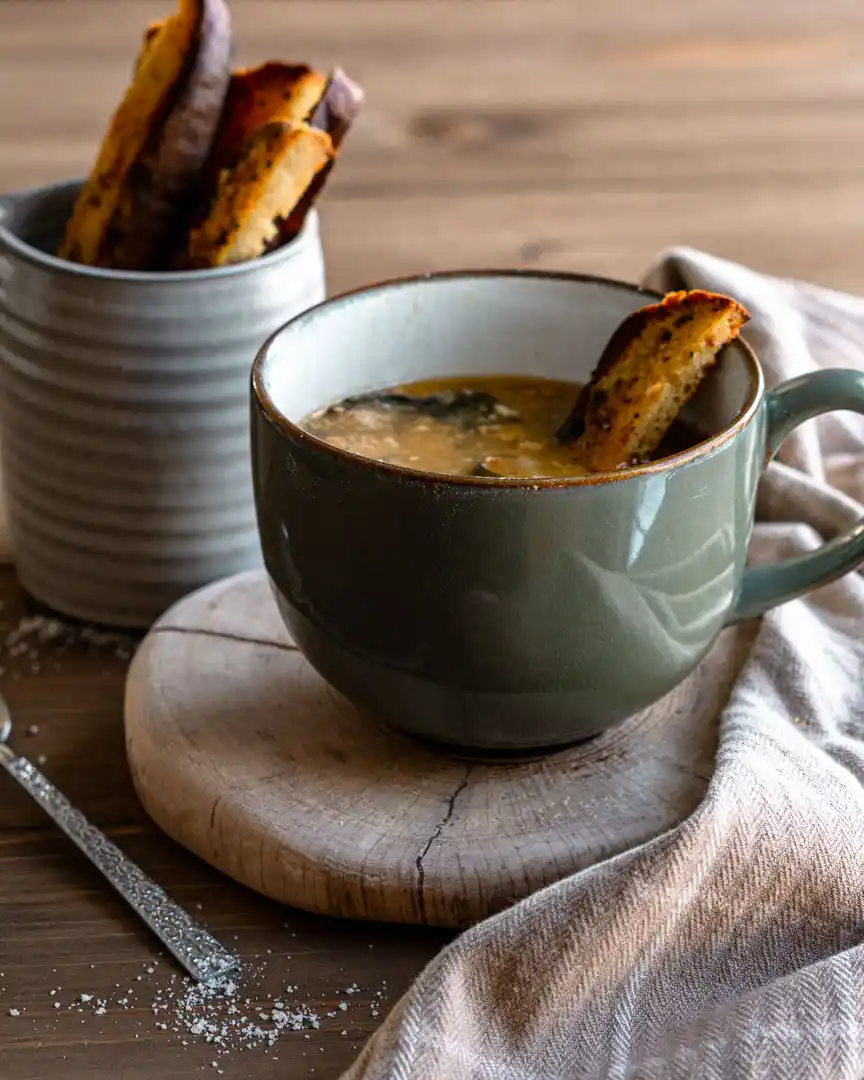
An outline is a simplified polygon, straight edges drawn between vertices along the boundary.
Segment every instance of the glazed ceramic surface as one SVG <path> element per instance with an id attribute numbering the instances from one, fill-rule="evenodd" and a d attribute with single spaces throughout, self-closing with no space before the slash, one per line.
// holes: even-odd
<path id="1" fill-rule="evenodd" d="M 271 256 L 237 267 L 177 274 L 114 272 L 77 266 L 52 257 L 79 185 L 74 182 L 0 198 L 0 450 L 12 548 L 22 584 L 36 597 L 61 613 L 117 626 L 144 627 L 180 596 L 214 579 L 261 564 L 249 463 L 248 384 L 250 367 L 261 342 L 289 317 L 324 299 L 324 265 L 315 215 L 297 241 Z"/>
<path id="2" fill-rule="evenodd" d="M 848 537 L 842 556 L 824 550 L 801 564 L 744 571 L 757 483 L 767 457 L 794 423 L 829 407 L 864 407 L 864 387 L 858 373 L 834 372 L 795 381 L 766 398 L 757 361 L 745 344 L 732 345 L 688 408 L 688 415 L 713 437 L 690 452 L 650 466 L 571 481 L 524 481 L 443 476 L 389 466 L 328 446 L 294 426 L 309 410 L 358 392 L 432 376 L 523 374 L 585 381 L 612 331 L 628 313 L 655 298 L 629 285 L 575 276 L 515 272 L 442 275 L 379 286 L 330 301 L 294 320 L 265 346 L 253 371 L 253 462 L 259 523 L 265 560 L 285 622 L 310 661 L 337 689 L 390 724 L 426 738 L 479 749 L 520 749 L 561 744 L 591 735 L 657 700 L 694 668 L 728 620 L 757 612 L 850 567 L 861 538 Z"/>

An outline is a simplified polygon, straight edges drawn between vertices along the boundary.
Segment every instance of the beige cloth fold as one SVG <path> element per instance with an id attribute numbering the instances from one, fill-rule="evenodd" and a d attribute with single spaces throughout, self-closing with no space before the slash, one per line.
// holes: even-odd
<path id="1" fill-rule="evenodd" d="M 670 833 L 536 893 L 515 907 L 467 931 L 432 962 L 396 1006 L 343 1080 L 647 1080 L 769 1078 L 779 1080 L 850 1080 L 864 1076 L 864 905 L 864 582 L 857 573 L 765 616 L 722 718 L 715 773 L 699 809 Z M 746 334 L 760 356 L 769 385 L 820 366 L 864 367 L 864 301 L 797 282 L 779 281 L 687 248 L 665 251 L 645 279 L 657 288 L 704 287 L 732 294 L 754 315 Z M 834 413 L 797 429 L 763 480 L 752 549 L 754 559 L 776 559 L 810 549 L 864 515 L 864 417 Z"/>

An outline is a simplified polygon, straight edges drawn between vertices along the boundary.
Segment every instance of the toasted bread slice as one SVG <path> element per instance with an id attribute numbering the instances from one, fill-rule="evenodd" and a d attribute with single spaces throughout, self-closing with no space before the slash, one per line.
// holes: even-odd
<path id="1" fill-rule="evenodd" d="M 217 168 L 222 169 L 232 164 L 232 158 L 240 152 L 249 136 L 266 122 L 278 120 L 293 124 L 300 124 L 309 118 L 327 86 L 327 76 L 304 64 L 286 64 L 274 61 L 269 61 L 255 68 L 238 70 L 232 74 L 217 135 L 213 143 L 212 158 Z"/>
<path id="2" fill-rule="evenodd" d="M 335 67 L 327 80 L 320 98 L 308 121 L 311 126 L 327 131 L 331 138 L 334 148 L 338 150 L 357 116 L 365 99 L 365 94 L 361 86 L 353 80 L 340 68 Z"/>
<path id="3" fill-rule="evenodd" d="M 81 264 L 137 270 L 159 269 L 170 258 L 172 243 L 208 154 L 219 121 L 230 76 L 231 18 L 224 0 L 179 0 L 178 11 L 164 22 L 150 25 L 139 52 L 134 76 L 108 127 L 91 174 L 82 186 L 57 255 Z"/>
<path id="4" fill-rule="evenodd" d="M 142 69 L 150 54 L 151 48 L 155 43 L 157 36 L 164 26 L 167 20 L 160 20 L 152 23 L 148 26 L 144 34 L 141 47 L 135 64 L 134 71 L 136 73 Z"/>
<path id="5" fill-rule="evenodd" d="M 302 228 L 309 211 L 318 198 L 334 165 L 342 143 L 360 111 L 365 97 L 364 90 L 340 68 L 336 68 L 331 74 L 314 109 L 308 120 L 309 125 L 327 132 L 333 145 L 334 156 L 326 166 L 320 170 L 288 218 L 279 222 L 279 233 L 271 248 L 282 246 L 295 238 Z"/>
<path id="6" fill-rule="evenodd" d="M 721 348 L 735 338 L 750 314 L 730 297 L 698 290 L 669 293 L 661 302 L 644 307 L 631 314 L 615 331 L 574 408 L 557 435 L 562 442 L 572 442 L 576 460 L 590 472 L 608 472 L 649 458 L 716 359 Z"/>
<path id="7" fill-rule="evenodd" d="M 236 166 L 221 173 L 215 198 L 206 219 L 190 233 L 187 264 L 194 268 L 211 267 L 248 261 L 261 255 L 277 233 L 279 219 L 288 216 L 320 169 L 328 163 L 334 153 L 328 133 L 303 125 L 272 120 L 258 128 L 247 141 Z"/>
<path id="8" fill-rule="evenodd" d="M 327 86 L 327 76 L 303 64 L 285 64 L 272 61 L 255 68 L 241 70 L 232 74 L 218 129 L 201 182 L 199 196 L 180 250 L 175 252 L 174 265 L 177 269 L 199 268 L 219 264 L 210 260 L 222 257 L 215 249 L 226 246 L 214 243 L 226 226 L 226 217 L 238 210 L 241 194 L 227 190 L 243 177 L 250 179 L 254 170 L 248 168 L 249 160 L 257 156 L 268 167 L 261 148 L 283 139 L 288 140 L 291 129 L 300 126 L 315 109 Z M 278 238 L 277 227 L 267 243 L 272 247 Z M 254 190 L 260 194 L 262 188 L 256 173 Z"/>

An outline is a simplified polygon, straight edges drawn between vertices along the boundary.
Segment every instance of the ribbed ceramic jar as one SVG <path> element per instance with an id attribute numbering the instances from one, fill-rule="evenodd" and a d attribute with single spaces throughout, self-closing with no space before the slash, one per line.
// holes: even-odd
<path id="1" fill-rule="evenodd" d="M 52 257 L 79 185 L 77 181 L 0 197 L 0 455 L 12 548 L 21 584 L 36 598 L 61 614 L 115 626 L 143 629 L 180 596 L 217 578 L 261 564 L 251 480 L 249 441 L 249 375 L 257 351 L 266 338 L 287 319 L 325 298 L 324 264 L 316 216 L 312 213 L 302 234 L 289 246 L 251 263 L 207 271 L 155 274 L 109 271 L 78 266 Z"/>

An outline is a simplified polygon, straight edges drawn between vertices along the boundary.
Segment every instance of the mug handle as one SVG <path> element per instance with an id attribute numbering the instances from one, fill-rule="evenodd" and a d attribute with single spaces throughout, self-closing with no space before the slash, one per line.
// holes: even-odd
<path id="1" fill-rule="evenodd" d="M 857 567 L 864 559 L 864 519 L 853 527 L 825 544 L 816 551 L 775 564 L 747 567 L 744 572 L 736 605 L 728 619 L 729 623 L 753 617 L 840 577 Z M 767 434 L 766 465 L 791 431 L 806 420 L 834 410 L 848 410 L 864 414 L 864 373 L 849 369 L 831 369 L 808 373 L 783 383 L 766 394 Z"/>

